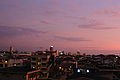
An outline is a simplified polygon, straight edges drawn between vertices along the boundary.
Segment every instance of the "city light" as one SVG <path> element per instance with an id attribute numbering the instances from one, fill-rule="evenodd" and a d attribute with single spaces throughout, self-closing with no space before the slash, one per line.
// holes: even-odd
<path id="1" fill-rule="evenodd" d="M 39 65 L 42 63 L 38 62 L 38 66 Z"/>
<path id="2" fill-rule="evenodd" d="M 77 72 L 80 72 L 80 69 L 78 69 Z"/>
<path id="3" fill-rule="evenodd" d="M 52 47 L 54 46 L 49 46 Z"/>
<path id="4" fill-rule="evenodd" d="M 8 61 L 5 61 L 6 64 Z"/>
<path id="5" fill-rule="evenodd" d="M 61 69 L 61 67 L 58 68 Z"/>
<path id="6" fill-rule="evenodd" d="M 120 36 L 119 38 L 120 30 L 120 0 L 0 0 L 0 80 L 120 80 Z"/>
<path id="7" fill-rule="evenodd" d="M 90 72 L 87 68 L 87 73 L 89 73 Z"/>
<path id="8" fill-rule="evenodd" d="M 63 55 L 62 51 L 60 54 Z"/>
<path id="9" fill-rule="evenodd" d="M 117 56 L 116 59 L 118 58 Z"/>

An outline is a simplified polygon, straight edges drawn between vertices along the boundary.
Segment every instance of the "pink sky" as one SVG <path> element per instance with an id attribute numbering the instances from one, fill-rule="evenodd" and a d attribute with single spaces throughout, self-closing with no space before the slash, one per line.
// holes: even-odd
<path id="1" fill-rule="evenodd" d="M 48 48 L 51 45 L 55 46 L 56 49 L 61 50 L 71 51 L 82 50 L 120 50 L 120 36 L 119 38 L 120 30 L 120 0 L 0 0 L 0 47 L 1 49 L 5 49 L 9 47 L 10 45 L 15 47 L 16 49 L 21 50 L 38 50 L 41 46 L 44 49 Z"/>

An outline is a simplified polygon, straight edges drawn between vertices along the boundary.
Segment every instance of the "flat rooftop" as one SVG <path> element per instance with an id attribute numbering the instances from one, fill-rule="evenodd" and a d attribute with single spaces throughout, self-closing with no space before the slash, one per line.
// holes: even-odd
<path id="1" fill-rule="evenodd" d="M 24 73 L 36 70 L 34 69 L 33 69 L 25 67 L 19 67 L 13 66 L 15 67 L 11 67 L 0 69 L 0 73 Z"/>

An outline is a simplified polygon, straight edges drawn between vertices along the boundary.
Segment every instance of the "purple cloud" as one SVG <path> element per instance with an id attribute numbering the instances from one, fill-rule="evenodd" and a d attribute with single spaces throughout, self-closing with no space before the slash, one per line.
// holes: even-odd
<path id="1" fill-rule="evenodd" d="M 86 17 L 80 16 L 73 16 L 67 15 L 69 16 L 65 16 L 63 17 L 75 19 L 86 20 Z"/>
<path id="2" fill-rule="evenodd" d="M 116 8 L 109 8 L 101 10 L 96 11 L 95 13 L 98 14 L 108 15 L 113 16 L 120 16 L 120 14 L 119 7 L 114 7 Z"/>
<path id="3" fill-rule="evenodd" d="M 33 34 L 37 34 L 35 33 L 39 34 L 43 34 L 47 32 L 36 30 L 29 28 L 15 27 L 4 26 L 0 26 L 0 37 L 8 37 L 21 35 L 25 35 L 28 34 L 26 35 Z"/>
<path id="4" fill-rule="evenodd" d="M 45 20 L 41 20 L 40 23 L 51 25 L 52 25 L 56 24 L 49 21 Z"/>
<path id="5" fill-rule="evenodd" d="M 47 21 L 44 20 L 40 21 L 41 23 L 46 24 L 51 24 Z"/>
<path id="6" fill-rule="evenodd" d="M 107 30 L 116 29 L 120 29 L 117 27 L 107 27 L 105 26 L 109 26 L 103 23 L 91 22 L 88 23 L 84 24 L 78 26 L 79 28 L 88 29 L 101 30 Z"/>
<path id="7" fill-rule="evenodd" d="M 92 40 L 87 40 L 83 38 L 74 37 L 70 37 L 60 36 L 55 36 L 55 38 L 68 41 L 90 41 Z"/>

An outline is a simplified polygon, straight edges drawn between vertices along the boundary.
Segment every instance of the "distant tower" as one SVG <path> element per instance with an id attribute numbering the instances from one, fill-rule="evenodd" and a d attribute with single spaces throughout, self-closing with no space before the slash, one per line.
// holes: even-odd
<path id="1" fill-rule="evenodd" d="M 50 55 L 50 60 L 54 65 L 56 54 L 56 50 L 55 52 L 53 46 L 50 46 L 50 51 L 49 52 L 51 56 Z"/>
<path id="2" fill-rule="evenodd" d="M 50 51 L 53 52 L 53 46 L 50 46 Z"/>
<path id="3" fill-rule="evenodd" d="M 14 47 L 10 46 L 10 54 L 14 53 L 13 52 L 13 48 Z"/>

